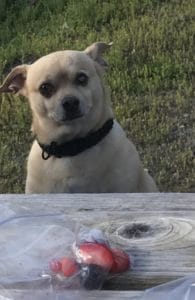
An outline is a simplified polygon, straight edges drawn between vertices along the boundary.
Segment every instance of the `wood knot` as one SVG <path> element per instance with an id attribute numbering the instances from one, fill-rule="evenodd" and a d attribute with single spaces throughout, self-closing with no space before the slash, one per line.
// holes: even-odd
<path id="1" fill-rule="evenodd" d="M 149 236 L 150 234 L 150 229 L 151 229 L 149 225 L 140 223 L 133 223 L 135 224 L 128 225 L 123 228 L 122 228 L 118 230 L 118 234 L 127 239 L 137 238 L 135 239 L 137 239 Z"/>
<path id="2" fill-rule="evenodd" d="M 147 219 L 140 219 L 136 221 L 125 222 L 121 222 L 117 224 L 115 223 L 107 228 L 107 233 L 113 242 L 122 245 L 129 246 L 127 245 L 134 246 L 141 246 L 148 247 L 162 242 L 168 238 L 169 236 L 173 234 L 174 225 L 171 219 L 167 218 L 149 218 Z"/>
<path id="3" fill-rule="evenodd" d="M 106 233 L 110 240 L 112 242 L 119 245 L 123 245 L 132 248 L 138 248 L 148 249 L 152 248 L 159 249 L 164 249 L 165 245 L 167 249 L 174 249 L 177 247 L 181 247 L 185 244 L 186 248 L 191 242 L 191 238 L 194 240 L 194 235 L 195 221 L 187 219 L 182 218 L 166 217 L 161 217 L 157 218 L 145 218 L 136 220 L 115 222 L 109 225 L 106 229 Z"/>

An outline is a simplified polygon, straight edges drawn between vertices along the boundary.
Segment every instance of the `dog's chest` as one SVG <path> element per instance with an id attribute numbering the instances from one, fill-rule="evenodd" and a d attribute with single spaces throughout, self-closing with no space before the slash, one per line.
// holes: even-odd
<path id="1" fill-rule="evenodd" d="M 94 164 L 86 163 L 85 157 L 82 158 L 84 159 L 76 158 L 71 159 L 67 158 L 59 159 L 51 158 L 47 161 L 43 162 L 44 168 L 41 170 L 47 175 L 47 179 L 44 184 L 46 190 L 50 190 L 50 192 L 59 193 L 82 193 L 86 192 L 89 193 L 95 190 L 101 191 L 102 184 L 101 181 L 102 176 L 99 176 L 98 169 Z"/>
<path id="2" fill-rule="evenodd" d="M 95 146 L 85 151 L 80 154 L 70 158 L 56 158 L 52 156 L 47 160 L 43 160 L 41 156 L 41 150 L 38 144 L 35 142 L 32 147 L 28 162 L 28 171 L 26 192 L 47 193 L 99 193 L 119 191 L 129 191 L 129 177 L 133 178 L 137 176 L 126 176 L 129 174 L 129 164 L 131 164 L 129 157 L 129 147 L 126 145 L 127 141 L 119 126 L 119 128 L 115 126 L 110 134 L 103 140 Z"/>
<path id="3" fill-rule="evenodd" d="M 54 159 L 53 163 L 51 162 L 52 167 L 49 167 L 49 171 L 53 170 L 51 175 L 52 181 L 51 185 L 53 186 L 53 190 L 57 192 L 64 192 L 77 193 L 81 192 L 82 187 L 88 185 L 87 183 L 89 180 L 88 175 L 88 171 L 83 168 L 82 163 L 81 165 L 76 167 L 73 163 L 71 159 L 58 159 L 56 160 Z"/>

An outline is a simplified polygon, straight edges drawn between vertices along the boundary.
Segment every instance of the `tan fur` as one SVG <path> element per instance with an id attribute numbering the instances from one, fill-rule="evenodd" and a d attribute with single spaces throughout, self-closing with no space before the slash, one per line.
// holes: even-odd
<path id="1" fill-rule="evenodd" d="M 23 65 L 15 68 L 8 76 L 0 88 L 0 92 L 14 92 L 24 95 L 29 99 L 29 103 L 32 110 L 33 118 L 32 128 L 37 138 L 41 143 L 48 144 L 54 141 L 61 143 L 79 137 L 84 137 L 89 133 L 97 130 L 109 119 L 113 117 L 109 96 L 104 85 L 102 77 L 107 65 L 103 57 L 104 51 L 111 45 L 103 43 L 95 43 L 89 47 L 84 51 L 60 51 L 44 56 L 31 65 Z M 51 157 L 47 160 L 43 160 L 41 155 L 42 151 L 36 140 L 34 141 L 28 158 L 26 188 L 26 193 L 95 193 L 118 192 L 156 192 L 157 188 L 153 180 L 143 168 L 138 154 L 132 142 L 128 140 L 124 132 L 115 119 L 114 126 L 107 136 L 96 145 L 73 157 L 59 158 Z M 82 114 L 81 117 L 69 120 L 62 107 L 62 100 L 70 95 L 79 99 L 79 108 Z M 48 100 L 40 92 L 39 88 L 43 83 L 50 81 L 55 88 L 54 92 Z M 75 83 L 75 77 L 80 72 L 84 72 L 89 78 L 86 86 L 81 86 Z"/>

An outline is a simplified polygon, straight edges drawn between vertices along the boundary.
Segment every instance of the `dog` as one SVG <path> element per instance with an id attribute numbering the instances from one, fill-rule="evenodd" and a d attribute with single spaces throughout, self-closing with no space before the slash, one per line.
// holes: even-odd
<path id="1" fill-rule="evenodd" d="M 33 63 L 20 65 L 13 69 L 0 87 L 0 93 L 15 93 L 27 97 L 32 111 L 32 128 L 35 138 L 27 162 L 27 173 L 25 193 L 106 193 L 151 192 L 158 192 L 157 187 L 153 179 L 143 167 L 138 154 L 132 142 L 126 137 L 125 133 L 119 124 L 114 118 L 113 111 L 110 104 L 110 97 L 104 82 L 103 77 L 108 66 L 103 56 L 106 50 L 110 49 L 111 45 L 98 41 L 82 51 L 67 50 L 55 52 L 42 57 Z"/>

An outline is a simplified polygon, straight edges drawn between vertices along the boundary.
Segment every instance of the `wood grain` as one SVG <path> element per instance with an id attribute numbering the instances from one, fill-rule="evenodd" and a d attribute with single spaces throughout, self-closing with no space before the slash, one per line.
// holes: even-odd
<path id="1" fill-rule="evenodd" d="M 119 299 L 127 300 L 125 299 L 132 300 L 139 300 L 140 296 L 144 293 L 136 291 L 87 291 L 87 292 L 82 290 L 74 291 L 70 291 L 66 290 L 65 292 L 59 293 L 58 294 L 58 300 L 97 300 L 103 299 L 110 300 L 121 300 Z M 11 297 L 9 298 L 4 298 L 2 299 L 27 300 L 52 300 L 56 299 L 56 294 L 50 290 L 51 291 L 38 290 L 40 289 L 34 290 L 36 289 L 30 290 L 22 290 L 16 289 L 18 290 L 5 290 L 1 292 L 1 289 L 0 291 L 0 295 L 7 297 Z"/>
<path id="2" fill-rule="evenodd" d="M 157 194 L 80 194 L 75 195 L 71 194 L 55 195 L 0 195 L 0 222 L 4 221 L 2 216 L 11 217 L 14 215 L 27 215 L 63 213 L 66 218 L 70 218 L 79 223 L 103 229 L 112 245 L 116 246 L 120 246 L 127 250 L 132 257 L 133 265 L 132 270 L 127 273 L 115 276 L 109 280 L 105 289 L 118 290 L 141 290 L 186 275 L 195 274 L 195 194 L 170 194 L 159 193 Z"/>

